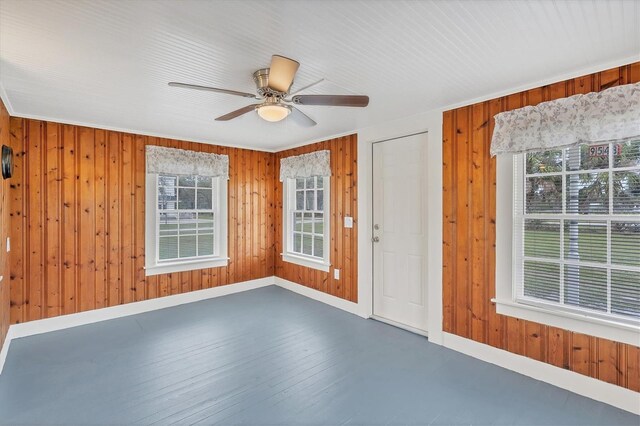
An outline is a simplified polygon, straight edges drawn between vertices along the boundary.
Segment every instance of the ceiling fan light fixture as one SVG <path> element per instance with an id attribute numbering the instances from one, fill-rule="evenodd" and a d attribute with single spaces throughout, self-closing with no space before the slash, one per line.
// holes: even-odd
<path id="1" fill-rule="evenodd" d="M 291 108 L 289 106 L 281 104 L 270 104 L 266 105 L 262 105 L 257 107 L 257 112 L 260 117 L 264 120 L 270 122 L 277 122 L 282 120 L 288 116 L 291 112 Z"/>

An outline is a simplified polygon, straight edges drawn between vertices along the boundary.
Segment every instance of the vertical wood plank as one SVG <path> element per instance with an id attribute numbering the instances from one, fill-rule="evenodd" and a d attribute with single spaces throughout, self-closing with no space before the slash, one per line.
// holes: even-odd
<path id="1" fill-rule="evenodd" d="M 46 318 L 60 315 L 62 311 L 61 289 L 60 289 L 62 273 L 61 266 L 61 247 L 62 235 L 60 207 L 61 192 L 60 163 L 61 157 L 60 153 L 61 125 L 50 123 L 46 128 L 46 187 L 44 197 L 45 202 L 46 230 L 46 280 Z"/>
<path id="2" fill-rule="evenodd" d="M 95 183 L 95 198 L 94 202 L 95 222 L 95 247 L 96 247 L 94 268 L 95 280 L 95 308 L 102 308 L 108 306 L 107 269 L 107 202 L 106 195 L 107 189 L 106 172 L 107 160 L 106 147 L 108 135 L 106 131 L 102 130 L 97 130 L 95 136 L 95 144 L 94 163 L 95 175 L 94 179 Z"/>
<path id="3" fill-rule="evenodd" d="M 79 168 L 78 172 L 79 180 L 78 192 L 79 196 L 79 230 L 78 235 L 79 257 L 79 291 L 80 311 L 95 309 L 95 295 L 96 291 L 95 280 L 96 231 L 95 222 L 95 166 L 94 162 L 95 148 L 95 129 L 80 127 L 78 133 L 78 140 Z"/>
<path id="4" fill-rule="evenodd" d="M 121 134 L 114 132 L 110 132 L 107 149 L 108 157 L 108 185 L 107 189 L 108 193 L 108 263 L 107 268 L 108 298 L 108 306 L 114 306 L 122 303 L 122 278 L 121 271 L 122 267 L 121 256 L 121 235 L 120 228 L 121 226 L 120 205 L 122 197 L 121 190 L 122 163 L 121 160 Z"/>
<path id="5" fill-rule="evenodd" d="M 44 245 L 43 206 L 44 199 L 42 190 L 44 186 L 43 165 L 43 134 L 45 130 L 45 122 L 32 120 L 28 122 L 27 130 L 30 143 L 26 147 L 27 169 L 27 210 L 28 232 L 27 247 L 28 257 L 25 261 L 27 279 L 25 291 L 27 295 L 27 320 L 34 320 L 44 318 L 43 301 L 43 294 L 45 285 L 44 274 L 44 258 L 43 249 Z"/>

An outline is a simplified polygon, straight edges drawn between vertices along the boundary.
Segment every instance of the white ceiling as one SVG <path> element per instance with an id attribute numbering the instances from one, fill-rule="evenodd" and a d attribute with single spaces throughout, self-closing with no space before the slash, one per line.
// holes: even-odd
<path id="1" fill-rule="evenodd" d="M 271 150 L 342 133 L 565 74 L 593 66 L 640 57 L 640 0 L 554 1 L 255 1 L 28 1 L 0 0 L 0 81 L 13 114 L 190 140 Z M 363 109 L 312 107 L 301 108 L 320 124 L 304 129 L 289 121 L 266 123 L 253 112 L 229 122 L 216 122 L 213 118 L 251 103 L 251 99 L 167 87 L 170 80 L 253 92 L 252 71 L 267 66 L 274 52 L 302 62 L 293 89 L 323 78 L 327 79 L 308 93 L 370 95 L 370 105 Z"/>

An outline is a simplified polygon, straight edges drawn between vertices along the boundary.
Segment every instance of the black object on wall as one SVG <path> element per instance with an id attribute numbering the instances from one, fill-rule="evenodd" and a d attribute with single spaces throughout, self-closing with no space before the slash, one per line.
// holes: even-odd
<path id="1" fill-rule="evenodd" d="M 13 152 L 12 148 L 3 144 L 1 152 L 1 162 L 2 178 L 7 179 L 11 177 L 13 173 Z"/>

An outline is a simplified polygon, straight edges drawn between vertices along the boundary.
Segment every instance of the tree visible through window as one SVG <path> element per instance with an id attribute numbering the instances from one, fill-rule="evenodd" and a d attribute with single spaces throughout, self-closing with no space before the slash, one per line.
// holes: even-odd
<path id="1" fill-rule="evenodd" d="M 625 143 L 590 146 L 585 145 L 568 149 L 525 154 L 518 168 L 522 187 L 517 192 L 514 236 L 521 245 L 517 255 L 516 284 L 516 299 L 526 302 L 542 302 L 547 305 L 590 313 L 594 315 L 636 320 L 640 318 L 640 140 Z"/>

